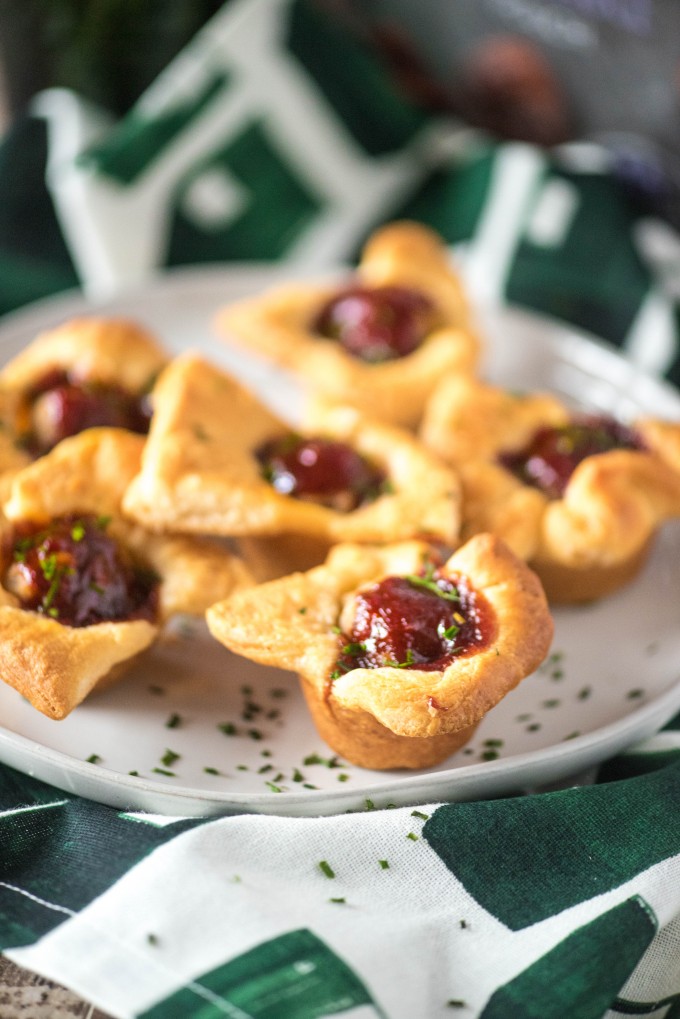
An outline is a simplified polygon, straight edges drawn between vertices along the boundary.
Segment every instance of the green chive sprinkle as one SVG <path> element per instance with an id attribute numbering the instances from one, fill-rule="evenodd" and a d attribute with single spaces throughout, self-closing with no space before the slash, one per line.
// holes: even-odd
<path id="1" fill-rule="evenodd" d="M 328 878 L 331 879 L 335 878 L 335 873 L 329 863 L 325 860 L 321 860 L 318 865 L 323 874 Z"/>

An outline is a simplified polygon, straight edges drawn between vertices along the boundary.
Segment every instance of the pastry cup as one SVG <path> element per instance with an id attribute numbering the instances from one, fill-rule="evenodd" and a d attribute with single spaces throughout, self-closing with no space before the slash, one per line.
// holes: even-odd
<path id="1" fill-rule="evenodd" d="M 69 320 L 56 328 L 42 333 L 0 370 L 0 414 L 5 434 L 0 437 L 0 471 L 7 461 L 8 468 L 23 466 L 33 458 L 20 448 L 22 439 L 32 429 L 31 391 L 53 372 L 67 372 L 71 381 L 115 384 L 129 394 L 142 396 L 147 393 L 158 373 L 168 360 L 168 356 L 151 333 L 135 322 L 121 318 L 85 316 Z M 6 445 L 14 448 L 13 458 L 8 460 Z"/>
<path id="2" fill-rule="evenodd" d="M 106 530 L 143 566 L 159 576 L 157 619 L 153 623 L 143 619 L 108 621 L 76 628 L 61 624 L 58 620 L 24 608 L 8 590 L 0 586 L 0 672 L 2 679 L 21 693 L 33 706 L 52 719 L 64 719 L 95 687 L 124 673 L 122 667 L 153 643 L 167 618 L 177 613 L 202 615 L 209 605 L 251 581 L 243 565 L 218 542 L 156 535 L 125 519 L 121 510 L 121 497 L 132 476 L 138 471 L 144 438 L 121 429 L 90 429 L 61 442 L 49 453 L 12 477 L 0 522 L 4 546 L 7 550 L 14 526 L 26 522 L 47 525 L 52 519 L 71 514 L 111 518 Z M 9 564 L 5 551 L 2 575 Z"/>
<path id="3" fill-rule="evenodd" d="M 67 321 L 55 328 L 44 332 L 5 365 L 0 373 L 0 384 L 10 392 L 23 393 L 55 368 L 72 372 L 77 379 L 114 383 L 133 393 L 147 391 L 168 357 L 153 335 L 139 324 L 128 319 L 99 316 L 82 316 Z"/>
<path id="4" fill-rule="evenodd" d="M 502 537 L 539 575 L 551 603 L 586 602 L 609 595 L 633 579 L 645 563 L 656 532 L 665 521 L 680 515 L 680 425 L 643 417 L 631 423 L 644 448 L 640 450 L 618 449 L 586 457 L 573 471 L 562 497 L 551 500 L 542 492 L 521 482 L 499 463 L 499 456 L 523 450 L 540 427 L 566 425 L 572 416 L 568 407 L 552 394 L 516 395 L 478 380 L 447 378 L 435 390 L 424 414 L 420 434 L 423 442 L 457 468 L 463 488 L 463 538 L 480 531 L 490 531 Z"/>
<path id="5" fill-rule="evenodd" d="M 243 539 L 271 539 L 258 546 L 253 540 L 250 551 L 265 564 L 269 550 L 279 556 L 273 567 L 281 574 L 298 565 L 289 558 L 296 551 L 323 561 L 330 544 L 340 541 L 376 542 L 400 540 L 416 536 L 457 544 L 460 512 L 457 474 L 410 434 L 396 428 L 363 420 L 352 408 L 337 409 L 317 422 L 322 435 L 347 444 L 386 472 L 390 490 L 355 510 L 344 512 L 278 492 L 263 477 L 255 452 L 263 442 L 293 431 L 235 380 L 191 351 L 175 358 L 162 373 L 152 395 L 154 414 L 139 473 L 131 482 L 122 501 L 127 514 L 152 529 L 239 537 Z M 305 436 L 320 434 L 306 427 L 295 430 Z"/>
<path id="6" fill-rule="evenodd" d="M 346 544 L 335 546 L 324 565 L 253 587 L 209 608 L 207 615 L 209 630 L 230 650 L 260 663 L 297 672 L 313 719 L 321 736 L 338 753 L 359 766 L 374 769 L 425 768 L 443 761 L 470 739 L 483 716 L 543 660 L 552 641 L 553 625 L 542 587 L 533 572 L 494 535 L 477 535 L 456 551 L 440 569 L 444 576 L 465 576 L 490 606 L 493 623 L 490 641 L 479 650 L 456 657 L 443 671 L 426 671 L 411 667 L 356 668 L 332 679 L 340 649 L 339 624 L 360 589 L 386 577 L 415 574 L 432 553 L 427 544 L 415 540 L 377 548 Z"/>
<path id="7" fill-rule="evenodd" d="M 288 370 L 303 383 L 310 393 L 339 403 L 353 405 L 381 420 L 407 427 L 416 426 L 427 397 L 438 379 L 447 371 L 472 372 L 477 366 L 479 347 L 466 296 L 447 249 L 435 232 L 419 224 L 405 221 L 391 224 L 377 231 L 366 245 L 352 282 L 371 287 L 395 284 L 415 289 L 431 300 L 436 310 L 436 323 L 417 349 L 402 358 L 370 364 L 347 353 L 340 343 L 314 332 L 312 322 L 324 303 L 342 288 L 340 284 L 286 284 L 220 309 L 215 318 L 216 329 L 223 338 L 244 345 Z"/>

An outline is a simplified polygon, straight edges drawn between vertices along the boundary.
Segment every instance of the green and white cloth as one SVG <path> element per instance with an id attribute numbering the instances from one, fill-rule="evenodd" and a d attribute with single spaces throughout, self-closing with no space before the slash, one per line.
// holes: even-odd
<path id="1" fill-rule="evenodd" d="M 0 948 L 15 962 L 66 985 L 119 1019 L 376 1017 L 395 1019 L 457 1015 L 490 1019 L 600 1019 L 605 1016 L 680 1017 L 680 718 L 657 736 L 604 766 L 593 784 L 484 802 L 439 804 L 311 818 L 244 815 L 207 820 L 126 813 L 75 797 L 0 766 Z M 43 92 L 0 148 L 0 308 L 4 313 L 38 297 L 76 285 L 100 299 L 169 265 L 272 259 L 315 269 L 353 258 L 376 224 L 405 215 L 432 224 L 456 250 L 477 295 L 533 308 L 572 322 L 625 349 L 638 364 L 680 382 L 677 288 L 680 245 L 671 229 L 645 215 L 610 173 L 605 153 L 582 143 L 548 155 L 521 144 L 497 145 L 458 124 L 424 115 L 398 93 L 375 58 L 308 0 L 231 0 L 120 123 L 66 91 Z"/>

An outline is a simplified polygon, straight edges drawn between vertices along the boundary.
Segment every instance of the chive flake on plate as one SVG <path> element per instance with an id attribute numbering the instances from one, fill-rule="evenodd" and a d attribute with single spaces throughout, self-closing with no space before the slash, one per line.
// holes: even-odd
<path id="1" fill-rule="evenodd" d="M 321 860 L 318 864 L 319 868 L 322 872 L 327 878 L 332 879 L 336 877 L 335 873 L 329 863 L 325 860 Z"/>

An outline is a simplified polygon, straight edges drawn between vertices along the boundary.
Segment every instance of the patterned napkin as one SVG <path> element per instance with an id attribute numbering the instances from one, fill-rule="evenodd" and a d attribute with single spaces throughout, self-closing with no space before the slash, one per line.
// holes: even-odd
<path id="1" fill-rule="evenodd" d="M 0 947 L 15 962 L 68 986 L 115 1017 L 305 1019 L 334 1015 L 396 1019 L 457 1015 L 490 1019 L 599 1019 L 604 1016 L 680 1017 L 680 717 L 661 733 L 603 767 L 593 784 L 483 802 L 438 804 L 311 818 L 242 815 L 209 820 L 121 812 L 66 793 L 0 767 Z M 316 5 L 302 0 L 232 0 L 118 125 L 68 91 L 43 92 L 5 140 L 0 159 L 5 185 L 0 209 L 0 307 L 7 312 L 27 301 L 79 283 L 92 298 L 102 298 L 167 266 L 237 260 L 278 260 L 315 269 L 355 257 L 364 238 L 378 222 L 407 215 L 433 225 L 455 249 L 477 296 L 531 307 L 589 330 L 622 348 L 641 366 L 680 381 L 677 307 L 678 241 L 670 229 L 649 217 L 611 172 L 605 152 L 585 144 L 566 146 L 550 155 L 521 144 L 494 145 L 466 127 L 425 115 L 397 93 L 382 67 Z"/>

